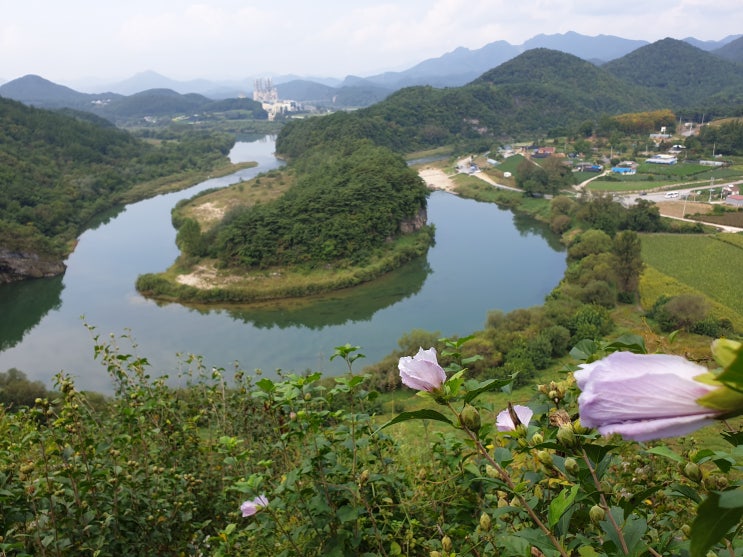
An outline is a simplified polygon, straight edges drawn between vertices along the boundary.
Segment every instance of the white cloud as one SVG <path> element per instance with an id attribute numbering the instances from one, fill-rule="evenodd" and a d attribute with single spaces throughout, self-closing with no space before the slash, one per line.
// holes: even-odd
<path id="1" fill-rule="evenodd" d="M 691 36 L 704 40 L 716 40 L 742 31 L 743 5 L 739 0 L 653 0 L 591 0 L 534 0 L 527 2 L 496 0 L 323 0 L 322 5 L 296 0 L 270 3 L 245 0 L 128 0 L 124 2 L 101 2 L 97 0 L 66 0 L 62 2 L 0 0 L 0 77 L 12 78 L 31 72 L 61 82 L 80 76 L 126 77 L 149 68 L 177 79 L 204 77 L 213 79 L 279 73 L 343 77 L 348 74 L 369 75 L 390 69 L 403 69 L 462 46 L 473 50 L 501 39 L 517 45 L 540 33 L 551 34 L 573 31 L 591 36 L 602 34 L 652 41 L 669 36 L 681 39 Z"/>

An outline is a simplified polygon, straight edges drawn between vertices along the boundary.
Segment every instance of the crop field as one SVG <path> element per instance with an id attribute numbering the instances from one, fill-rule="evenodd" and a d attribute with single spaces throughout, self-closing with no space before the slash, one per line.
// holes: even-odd
<path id="1" fill-rule="evenodd" d="M 734 311 L 739 317 L 743 315 L 743 299 L 740 280 L 743 275 L 743 238 L 730 234 L 720 234 L 715 236 L 691 235 L 662 235 L 642 235 L 642 256 L 646 264 L 656 269 L 660 272 L 706 295 L 712 300 L 721 304 Z"/>

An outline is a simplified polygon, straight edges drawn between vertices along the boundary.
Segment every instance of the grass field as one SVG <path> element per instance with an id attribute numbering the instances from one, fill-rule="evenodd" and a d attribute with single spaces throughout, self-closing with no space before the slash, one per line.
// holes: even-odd
<path id="1" fill-rule="evenodd" d="M 741 296 L 741 277 L 743 277 L 743 241 L 739 236 L 730 234 L 719 234 L 714 236 L 690 235 L 642 235 L 642 255 L 646 264 L 662 274 L 696 291 L 704 294 L 712 300 L 732 311 L 738 317 L 733 321 L 739 324 L 743 321 L 743 296 Z M 666 295 L 675 295 L 673 291 Z"/>

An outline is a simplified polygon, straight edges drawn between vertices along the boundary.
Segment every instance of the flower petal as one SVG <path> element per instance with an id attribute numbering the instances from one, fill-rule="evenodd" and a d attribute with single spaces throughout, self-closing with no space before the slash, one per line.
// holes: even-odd
<path id="1" fill-rule="evenodd" d="M 581 425 L 596 428 L 603 434 L 618 433 L 630 439 L 641 441 L 683 435 L 709 424 L 719 413 L 699 404 L 697 400 L 718 387 L 694 380 L 697 376 L 708 373 L 707 369 L 678 356 L 659 354 L 643 355 L 626 352 L 615 352 L 601 360 L 580 366 L 574 375 L 582 391 L 578 399 Z"/>
<path id="2" fill-rule="evenodd" d="M 435 348 L 431 348 L 427 350 L 420 348 L 418 353 L 413 357 L 401 357 L 398 365 L 402 383 L 412 389 L 430 391 L 440 388 L 443 383 L 446 379 L 446 373 L 437 362 Z"/>
<path id="3" fill-rule="evenodd" d="M 632 422 L 608 424 L 603 425 L 598 428 L 601 435 L 620 434 L 624 438 L 636 441 L 647 441 L 661 438 L 682 436 L 701 428 L 714 423 L 715 412 L 704 415 L 698 415 Z"/>
<path id="4" fill-rule="evenodd" d="M 508 409 L 502 411 L 497 415 L 496 424 L 497 430 L 503 432 L 514 431 L 516 426 Z M 529 407 L 521 405 L 514 405 L 512 407 L 518 419 L 523 425 L 527 425 L 533 416 L 533 412 Z"/>

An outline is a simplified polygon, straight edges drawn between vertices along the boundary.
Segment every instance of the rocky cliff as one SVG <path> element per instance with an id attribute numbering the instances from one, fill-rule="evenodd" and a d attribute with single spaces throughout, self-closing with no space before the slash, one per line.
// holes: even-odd
<path id="1" fill-rule="evenodd" d="M 16 252 L 0 248 L 0 283 L 5 283 L 32 278 L 39 278 L 53 276 L 64 273 L 66 266 L 62 261 L 44 258 L 34 253 L 22 252 Z"/>

